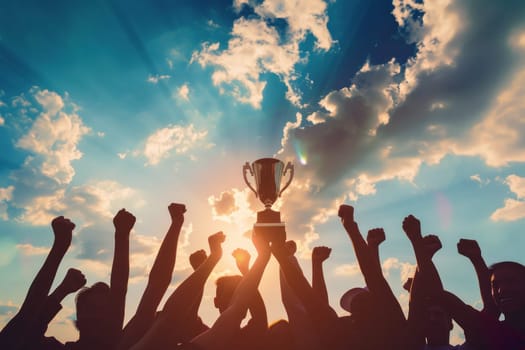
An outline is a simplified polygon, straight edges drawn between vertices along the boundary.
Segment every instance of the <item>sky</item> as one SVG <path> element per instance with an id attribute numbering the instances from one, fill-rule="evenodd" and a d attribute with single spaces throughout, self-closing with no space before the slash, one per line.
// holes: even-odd
<path id="1" fill-rule="evenodd" d="M 525 183 L 525 1 L 422 0 L 236 0 L 232 1 L 102 0 L 83 2 L 0 1 L 0 300 L 0 327 L 15 314 L 52 244 L 51 218 L 62 214 L 76 223 L 72 244 L 56 276 L 55 286 L 71 266 L 81 269 L 90 284 L 109 280 L 113 241 L 112 216 L 123 207 L 138 217 L 131 238 L 131 268 L 125 318 L 133 316 L 159 245 L 169 225 L 168 204 L 179 201 L 187 206 L 170 293 L 191 271 L 188 255 L 207 246 L 207 236 L 221 230 L 227 235 L 222 260 L 209 278 L 200 311 L 203 320 L 210 325 L 219 313 L 213 308 L 214 280 L 221 275 L 237 273 L 231 252 L 239 246 L 255 254 L 248 235 L 262 205 L 243 181 L 242 165 L 268 156 L 292 163 L 296 172 L 290 184 L 274 206 L 286 224 L 287 237 L 299 243 L 297 255 L 307 278 L 311 277 L 311 249 L 316 246 L 331 246 L 331 257 L 324 265 L 331 306 L 342 316 L 338 298 L 349 288 L 364 285 L 351 244 L 336 214 L 339 204 L 352 204 L 363 235 L 373 227 L 384 227 L 387 238 L 380 248 L 384 274 L 406 312 L 408 296 L 400 287 L 416 266 L 413 252 L 400 224 L 410 213 L 421 219 L 423 232 L 438 234 L 444 246 L 434 259 L 446 288 L 479 309 L 481 301 L 473 268 L 467 259 L 457 253 L 456 244 L 460 238 L 477 239 L 488 264 L 508 259 L 524 263 Z M 260 287 L 268 309 L 270 322 L 285 317 L 276 283 L 279 269 L 272 259 Z M 74 299 L 71 295 L 47 332 L 63 341 L 76 339 Z M 462 342 L 462 332 L 455 327 L 451 342 Z"/>

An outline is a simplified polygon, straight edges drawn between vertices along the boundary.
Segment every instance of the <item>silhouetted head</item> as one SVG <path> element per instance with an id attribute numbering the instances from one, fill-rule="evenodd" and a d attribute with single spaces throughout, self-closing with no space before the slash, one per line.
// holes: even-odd
<path id="1" fill-rule="evenodd" d="M 373 306 L 374 308 L 372 297 L 370 293 L 366 287 L 364 288 L 353 288 L 344 293 L 340 300 L 340 304 L 342 308 L 351 313 L 352 319 L 356 322 L 366 322 L 372 318 L 373 310 L 374 312 Z"/>
<path id="2" fill-rule="evenodd" d="M 424 331 L 429 345 L 448 345 L 450 333 L 453 327 L 452 319 L 449 313 L 440 305 L 430 302 L 425 305 Z"/>
<path id="3" fill-rule="evenodd" d="M 279 320 L 268 327 L 267 348 L 275 350 L 285 350 L 294 349 L 294 345 L 293 338 L 289 324 L 286 320 Z"/>
<path id="4" fill-rule="evenodd" d="M 493 299 L 499 310 L 507 317 L 514 314 L 525 312 L 525 266 L 516 262 L 507 261 L 494 264 L 489 267 L 492 292 Z"/>
<path id="5" fill-rule="evenodd" d="M 77 315 L 76 326 L 79 331 L 81 339 L 102 340 L 107 340 L 108 333 L 111 329 L 111 320 L 109 316 L 109 312 L 110 304 L 109 300 L 110 288 L 106 283 L 99 282 L 90 287 L 85 287 L 80 290 L 76 297 L 76 305 Z"/>
<path id="6" fill-rule="evenodd" d="M 216 295 L 214 299 L 214 304 L 221 314 L 228 307 L 232 298 L 234 292 L 236 288 L 239 284 L 243 277 L 239 275 L 233 275 L 231 276 L 223 276 L 216 280 Z"/>

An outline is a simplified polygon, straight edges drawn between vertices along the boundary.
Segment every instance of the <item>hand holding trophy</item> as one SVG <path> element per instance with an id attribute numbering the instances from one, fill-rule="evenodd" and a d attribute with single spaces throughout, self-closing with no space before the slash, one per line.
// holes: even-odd
<path id="1" fill-rule="evenodd" d="M 275 241 L 279 240 L 284 242 L 286 239 L 285 224 L 281 221 L 280 212 L 272 210 L 271 207 L 282 193 L 290 184 L 294 174 L 294 168 L 290 161 L 285 167 L 283 162 L 277 159 L 271 158 L 262 158 L 255 161 L 250 165 L 247 161 L 243 168 L 243 176 L 246 183 L 265 206 L 265 210 L 257 212 L 257 221 L 254 225 L 254 234 L 259 235 L 264 235 L 268 241 Z M 247 170 L 255 179 L 255 189 L 249 182 L 246 175 Z M 289 179 L 281 190 L 281 178 L 285 176 L 290 171 Z"/>

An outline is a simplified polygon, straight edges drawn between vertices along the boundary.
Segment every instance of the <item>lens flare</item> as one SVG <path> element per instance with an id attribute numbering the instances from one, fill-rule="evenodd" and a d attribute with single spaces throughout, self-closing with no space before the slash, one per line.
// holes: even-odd
<path id="1" fill-rule="evenodd" d="M 294 147 L 297 157 L 302 165 L 306 165 L 307 163 L 307 157 L 306 152 L 298 140 L 294 140 L 293 145 L 294 143 Z"/>

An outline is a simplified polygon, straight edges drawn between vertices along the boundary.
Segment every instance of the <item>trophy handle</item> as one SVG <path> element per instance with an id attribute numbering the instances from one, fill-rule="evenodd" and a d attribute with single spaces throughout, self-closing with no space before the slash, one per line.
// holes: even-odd
<path id="1" fill-rule="evenodd" d="M 283 172 L 282 176 L 284 177 L 289 169 L 290 171 L 290 176 L 285 186 L 283 187 L 279 193 L 279 197 L 283 191 L 289 186 L 293 178 L 294 174 L 294 168 L 291 162 L 288 162 Z"/>
<path id="2" fill-rule="evenodd" d="M 252 186 L 248 180 L 246 174 L 247 169 L 249 171 L 251 176 L 253 177 L 254 174 L 253 173 L 252 167 L 250 165 L 247 161 L 243 167 L 243 177 L 245 182 L 251 190 L 255 193 L 256 197 L 258 197 L 258 193 L 257 192 Z"/>

